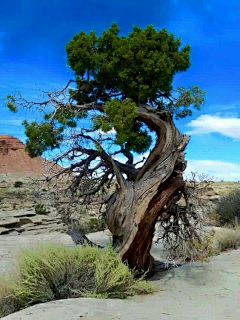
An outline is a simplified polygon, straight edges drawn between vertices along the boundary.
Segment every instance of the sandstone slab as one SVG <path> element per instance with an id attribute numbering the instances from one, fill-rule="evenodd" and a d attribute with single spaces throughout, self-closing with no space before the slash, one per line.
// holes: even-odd
<path id="1" fill-rule="evenodd" d="M 18 176 L 30 177 L 34 178 L 42 176 L 48 173 L 51 168 L 53 167 L 53 163 L 50 161 L 48 161 L 41 157 L 32 158 L 27 154 L 25 150 L 25 145 L 21 141 L 14 137 L 9 135 L 0 135 L 0 174 L 7 174 Z M 55 166 L 55 170 L 58 170 L 62 167 L 58 166 Z"/>

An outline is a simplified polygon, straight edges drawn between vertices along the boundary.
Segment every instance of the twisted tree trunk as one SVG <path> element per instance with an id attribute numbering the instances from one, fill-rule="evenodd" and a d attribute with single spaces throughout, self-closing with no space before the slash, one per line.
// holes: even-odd
<path id="1" fill-rule="evenodd" d="M 153 259 L 150 254 L 156 223 L 158 219 L 168 208 L 172 203 L 177 201 L 185 185 L 182 174 L 187 165 L 184 159 L 184 150 L 189 140 L 188 136 L 180 134 L 173 123 L 171 114 L 167 112 L 158 112 L 154 109 L 146 106 L 142 106 L 138 108 L 138 118 L 146 124 L 157 133 L 158 137 L 157 143 L 143 166 L 140 170 L 135 178 L 130 181 L 124 178 L 114 160 L 113 165 L 119 187 L 109 200 L 107 207 L 106 221 L 109 229 L 113 235 L 113 244 L 116 250 L 121 256 L 123 261 L 126 261 L 131 268 L 135 268 L 144 272 L 153 272 Z"/>

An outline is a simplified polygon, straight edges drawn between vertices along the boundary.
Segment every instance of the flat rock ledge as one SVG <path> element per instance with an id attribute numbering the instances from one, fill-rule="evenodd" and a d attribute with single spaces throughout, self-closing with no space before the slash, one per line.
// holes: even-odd
<path id="1" fill-rule="evenodd" d="M 57 319 L 78 320 L 83 319 L 88 320 L 92 319 L 105 320 L 118 320 L 122 319 L 126 320 L 141 319 L 151 319 L 151 310 L 143 310 L 139 311 L 139 304 L 135 301 L 128 299 L 124 300 L 116 299 L 111 300 L 86 298 L 79 298 L 75 299 L 60 300 L 34 306 L 3 318 L 1 319 L 12 320 L 44 320 Z"/>
<path id="2" fill-rule="evenodd" d="M 0 235 L 10 234 L 12 235 L 16 235 L 24 233 L 25 234 L 39 234 L 48 232 L 61 231 L 63 232 L 67 230 L 66 226 L 62 222 L 62 218 L 58 215 L 45 215 L 37 214 L 32 210 L 15 210 L 17 211 L 12 210 L 8 212 L 8 211 L 1 213 L 0 211 Z"/>

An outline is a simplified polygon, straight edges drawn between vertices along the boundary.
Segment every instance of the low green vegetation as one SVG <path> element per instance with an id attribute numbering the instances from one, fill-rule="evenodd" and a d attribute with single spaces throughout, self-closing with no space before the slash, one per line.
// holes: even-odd
<path id="1" fill-rule="evenodd" d="M 17 268 L 15 273 L 4 277 L 0 282 L 0 316 L 4 316 L 35 304 L 60 299 L 83 297 L 110 298 L 123 298 L 138 294 L 146 294 L 152 292 L 153 290 L 150 284 L 141 278 L 136 280 L 134 277 L 134 272 L 129 270 L 128 266 L 122 263 L 120 256 L 114 252 L 109 245 L 105 251 L 95 247 L 86 246 L 86 247 L 77 246 L 73 249 L 66 248 L 62 245 L 57 245 L 50 244 L 22 251 L 18 258 Z"/>
<path id="2" fill-rule="evenodd" d="M 36 214 L 45 215 L 47 212 L 47 210 L 44 204 L 40 203 L 38 203 L 35 207 L 35 212 Z"/>
<path id="3" fill-rule="evenodd" d="M 104 220 L 105 219 L 92 218 L 88 221 L 87 225 L 88 233 L 93 232 L 102 231 L 106 228 L 106 224 Z"/>
<path id="4" fill-rule="evenodd" d="M 77 232 L 78 232 L 86 234 L 102 231 L 103 231 L 107 228 L 105 220 L 102 218 L 94 218 L 86 219 L 86 218 L 81 221 L 80 221 L 76 224 L 72 224 L 71 227 Z"/>
<path id="5" fill-rule="evenodd" d="M 239 219 L 240 217 L 240 190 L 237 189 L 232 191 L 222 199 L 219 203 L 217 210 L 217 212 L 219 216 L 220 225 L 223 226 L 227 224 L 234 225 L 235 225 L 236 218 Z"/>
<path id="6" fill-rule="evenodd" d="M 22 187 L 23 186 L 23 182 L 21 181 L 17 181 L 14 183 L 14 187 L 17 188 Z"/>
<path id="7" fill-rule="evenodd" d="M 91 218 L 83 224 L 82 229 L 85 233 L 91 233 L 105 230 L 106 228 L 106 224 L 104 220 L 105 219 L 99 218 Z"/>

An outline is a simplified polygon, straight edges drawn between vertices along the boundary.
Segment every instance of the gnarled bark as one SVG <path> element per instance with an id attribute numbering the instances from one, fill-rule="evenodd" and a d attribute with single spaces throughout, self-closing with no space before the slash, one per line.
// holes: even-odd
<path id="1" fill-rule="evenodd" d="M 178 131 L 173 123 L 171 114 L 166 112 L 157 112 L 157 110 L 143 106 L 138 108 L 138 118 L 146 124 L 157 133 L 158 137 L 157 143 L 143 166 L 139 171 L 135 179 L 131 181 L 124 179 L 116 163 L 113 160 L 113 167 L 119 186 L 119 187 L 109 200 L 107 207 L 106 220 L 108 227 L 113 235 L 113 244 L 116 250 L 131 268 L 135 268 L 142 272 L 153 271 L 153 260 L 150 254 L 155 228 L 156 221 L 170 205 L 178 200 L 180 193 L 184 191 L 185 185 L 182 174 L 186 166 L 183 152 L 188 142 L 189 138 Z"/>

